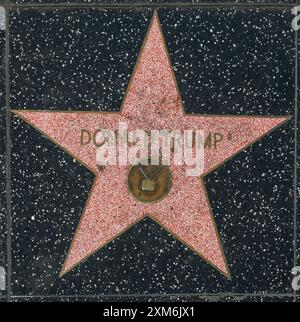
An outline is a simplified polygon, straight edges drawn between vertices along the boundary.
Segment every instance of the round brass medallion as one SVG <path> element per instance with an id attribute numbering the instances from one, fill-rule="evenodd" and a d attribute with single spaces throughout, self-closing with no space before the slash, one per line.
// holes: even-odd
<path id="1" fill-rule="evenodd" d="M 156 202 L 166 197 L 169 192 L 171 188 L 172 182 L 172 177 L 171 172 L 168 166 L 164 165 L 151 165 L 149 160 L 149 165 L 141 165 L 141 164 L 132 166 L 129 170 L 127 180 L 128 188 L 132 195 L 139 201 L 146 203 L 151 203 Z"/>

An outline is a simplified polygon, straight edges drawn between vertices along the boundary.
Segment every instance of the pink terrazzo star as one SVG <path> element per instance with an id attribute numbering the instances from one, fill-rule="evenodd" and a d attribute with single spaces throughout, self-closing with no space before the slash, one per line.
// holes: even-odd
<path id="1" fill-rule="evenodd" d="M 205 149 L 204 164 L 204 175 L 210 172 L 231 157 L 286 121 L 287 117 L 224 116 L 192 115 L 185 115 L 170 63 L 157 15 L 154 14 L 120 112 L 116 113 L 101 112 L 23 111 L 13 111 L 20 117 L 37 129 L 87 167 L 96 175 L 93 186 L 61 272 L 61 276 L 70 270 L 146 216 L 149 216 L 228 278 L 230 275 L 211 211 L 202 178 L 186 176 L 184 166 L 170 166 L 173 184 L 169 195 L 157 203 L 145 204 L 135 200 L 127 188 L 126 181 L 129 166 L 107 166 L 99 172 L 96 163 L 96 148 L 92 143 L 83 147 L 80 143 L 80 130 L 86 129 L 92 132 L 100 128 L 117 130 L 120 121 L 127 122 L 129 130 L 138 128 L 147 130 L 156 129 L 178 130 L 191 129 L 203 130 L 205 134 L 212 132 L 218 132 L 229 136 L 216 148 Z"/>

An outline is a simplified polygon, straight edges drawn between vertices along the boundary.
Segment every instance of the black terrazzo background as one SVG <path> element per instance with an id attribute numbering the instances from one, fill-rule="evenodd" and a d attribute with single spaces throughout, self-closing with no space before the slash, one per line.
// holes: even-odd
<path id="1" fill-rule="evenodd" d="M 13 116 L 12 127 L 12 204 L 13 208 L 12 263 L 12 296 L 24 296 L 14 300 L 50 300 L 45 296 L 68 295 L 65 300 L 84 299 L 84 295 L 93 296 L 103 294 L 96 300 L 113 299 L 108 295 L 129 294 L 171 294 L 184 293 L 217 294 L 205 300 L 242 300 L 264 301 L 266 297 L 244 297 L 245 293 L 270 293 L 270 300 L 290 301 L 283 294 L 291 293 L 291 270 L 293 265 L 293 173 L 294 123 L 293 119 L 225 164 L 204 179 L 233 280 L 227 280 L 160 227 L 149 219 L 144 220 L 59 280 L 58 274 L 68 249 L 93 181 L 93 175 L 23 121 Z M 290 27 L 291 15 L 289 11 L 275 10 L 160 9 L 159 14 L 174 69 L 186 110 L 191 113 L 258 115 L 294 115 L 294 33 Z M 10 72 L 11 108 L 92 110 L 118 110 L 151 16 L 151 10 L 142 9 L 122 10 L 37 10 L 13 11 L 10 16 Z M 240 295 L 226 298 L 218 296 L 220 292 Z M 200 300 L 205 298 L 190 295 L 187 300 Z M 142 299 L 151 300 L 162 298 L 154 296 Z M 137 300 L 133 295 L 127 300 Z"/>
<path id="2" fill-rule="evenodd" d="M 61 298 L 57 297 L 13 297 L 12 302 L 57 302 L 58 300 L 62 300 L 65 302 L 138 302 L 183 302 L 181 303 L 190 302 L 258 302 L 292 302 L 296 299 L 297 302 L 299 302 L 300 298 L 294 298 L 294 296 L 251 296 L 240 294 L 241 295 L 230 296 L 223 294 L 212 294 L 208 295 L 190 295 L 182 296 L 178 295 L 174 296 L 160 296 L 156 295 L 152 296 L 117 296 L 105 297 L 101 296 L 89 297 L 65 297 Z"/>
<path id="3" fill-rule="evenodd" d="M 6 149 L 5 142 L 6 135 L 5 116 L 5 66 L 4 58 L 5 48 L 5 32 L 2 30 L 0 30 L 0 115 L 1 119 L 0 126 L 0 267 L 6 268 L 6 235 L 7 231 L 6 226 L 6 184 L 5 167 L 6 169 L 5 158 L 6 154 L 5 153 Z M 6 295 L 6 291 L 0 289 L 0 302 L 2 296 Z"/>
<path id="4" fill-rule="evenodd" d="M 300 174 L 300 137 L 299 130 L 297 130 L 297 180 L 296 187 L 297 185 L 296 193 L 297 197 L 296 214 L 296 247 L 296 264 L 298 265 L 299 269 L 298 271 L 300 271 L 300 209 L 299 205 L 300 195 L 300 180 L 299 182 Z M 298 66 L 297 75 L 299 75 L 300 67 L 299 49 L 300 47 L 300 39 L 298 38 Z M 298 107 L 297 127 L 299 129 L 300 122 L 300 118 L 299 109 Z M 298 84 L 298 105 L 299 107 L 299 82 Z M 299 37 L 299 31 L 298 33 L 298 37 Z"/>
<path id="5" fill-rule="evenodd" d="M 163 29 L 170 52 L 171 59 L 176 73 L 183 102 L 188 112 L 215 114 L 233 114 L 276 115 L 289 114 L 294 108 L 294 35 L 290 26 L 290 11 L 281 12 L 269 10 L 199 10 L 181 9 L 177 15 L 169 10 L 161 10 L 160 18 L 163 24 Z"/>
<path id="6" fill-rule="evenodd" d="M 27 4 L 40 3 L 44 4 L 57 3 L 61 4 L 63 3 L 67 4 L 72 3 L 83 3 L 87 4 L 91 3 L 110 4 L 123 4 L 127 5 L 136 4 L 136 5 L 143 4 L 178 4 L 183 3 L 187 4 L 204 3 L 239 3 L 260 4 L 264 3 L 268 4 L 272 3 L 279 4 L 284 4 L 297 3 L 297 0 L 238 0 L 234 1 L 226 0 L 206 0 L 208 1 L 200 0 L 10 0 L 11 3 L 22 4 Z"/>
<path id="7" fill-rule="evenodd" d="M 297 237 L 296 245 L 297 245 L 296 249 L 297 265 L 299 266 L 299 270 L 297 271 L 300 271 L 300 208 L 299 204 L 300 196 L 300 180 L 299 182 L 300 174 L 300 134 L 298 129 L 297 131 L 297 180 L 297 203 L 296 207 L 297 211 L 296 222 L 296 239 Z M 300 69 L 300 60 L 299 56 L 300 40 L 298 37 L 298 68 L 297 75 L 299 75 Z M 299 108 L 298 108 L 297 127 L 299 130 L 300 121 L 300 117 Z M 298 82 L 298 105 L 299 107 L 299 84 Z M 299 38 L 299 34 L 298 32 L 298 36 Z"/>
<path id="8" fill-rule="evenodd" d="M 96 110 L 104 109 L 117 110 L 120 105 L 135 64 L 136 59 L 151 18 L 151 10 L 114 10 L 110 11 L 94 9 L 88 10 L 67 10 L 53 11 L 18 11 L 11 13 L 11 107 L 16 108 L 34 108 L 45 109 L 54 108 L 63 109 Z"/>

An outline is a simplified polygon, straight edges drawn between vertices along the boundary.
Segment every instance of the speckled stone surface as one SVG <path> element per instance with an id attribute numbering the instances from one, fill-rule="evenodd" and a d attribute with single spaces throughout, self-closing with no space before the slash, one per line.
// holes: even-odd
<path id="1" fill-rule="evenodd" d="M 206 1 L 202 0 L 93 0 L 95 1 L 89 0 L 32 0 L 11 0 L 11 3 L 23 4 L 38 3 L 46 4 L 53 3 L 67 4 L 72 3 L 83 3 L 87 4 L 91 3 L 108 4 L 119 4 L 130 5 L 134 4 L 138 5 L 153 4 L 164 4 L 171 5 L 175 3 L 180 5 L 182 3 L 188 4 L 220 3 L 224 4 L 229 3 L 242 3 L 251 4 L 255 3 L 262 4 L 271 4 L 275 3 L 276 4 L 280 3 L 281 4 L 286 4 L 295 3 L 298 1 L 292 0 L 239 0 L 235 1 L 225 0 L 210 0 Z"/>
<path id="2" fill-rule="evenodd" d="M 294 110 L 295 36 L 290 24 L 292 15 L 288 9 L 173 9 L 158 9 L 160 21 L 186 112 L 201 114 L 265 115 L 269 116 L 290 115 L 292 119 L 205 177 L 205 183 L 212 210 L 231 271 L 232 279 L 228 280 L 149 218 L 144 219 L 60 279 L 59 273 L 89 194 L 94 176 L 87 169 L 25 122 L 14 116 L 11 123 L 12 219 L 12 273 L 11 298 L 17 301 L 78 300 L 158 300 L 163 296 L 169 300 L 214 301 L 226 300 L 255 301 L 286 301 L 295 300 L 291 286 L 291 270 L 294 265 L 294 180 Z M 10 105 L 12 109 L 56 110 L 115 111 L 119 109 L 153 12 L 148 8 L 108 10 L 67 8 L 69 9 L 47 9 L 11 10 L 9 23 L 10 44 Z"/>
<path id="3" fill-rule="evenodd" d="M 250 296 L 243 294 L 233 296 L 229 296 L 225 294 L 196 295 L 188 295 L 184 296 L 176 295 L 164 295 L 160 296 L 156 295 L 146 296 L 115 296 L 107 297 L 103 296 L 87 297 L 89 296 L 81 297 L 33 297 L 14 297 L 11 301 L 18 302 L 55 302 L 63 300 L 65 302 L 123 302 L 127 303 L 134 302 L 147 302 L 151 303 L 162 302 L 179 302 L 183 303 L 190 302 L 248 302 L 291 302 L 295 301 L 299 302 L 300 298 L 294 298 L 294 296 L 272 296 L 274 297 L 266 296 Z"/>
<path id="4" fill-rule="evenodd" d="M 5 32 L 2 30 L 0 30 L 0 115 L 1 119 L 0 126 L 0 186 L 0 272 L 7 268 L 6 265 L 6 238 L 7 234 L 6 217 L 6 172 L 5 170 L 6 166 L 5 161 L 6 153 L 5 140 L 6 136 L 5 113 L 5 64 L 4 60 L 5 46 Z M 0 285 L 0 302 L 2 297 L 2 296 L 6 296 L 6 291 L 4 286 L 3 288 L 3 280 L 1 280 Z"/>

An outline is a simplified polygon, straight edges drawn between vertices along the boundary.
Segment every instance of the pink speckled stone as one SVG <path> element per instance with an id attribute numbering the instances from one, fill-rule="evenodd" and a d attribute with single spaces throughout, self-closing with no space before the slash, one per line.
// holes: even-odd
<path id="1" fill-rule="evenodd" d="M 94 145 L 80 146 L 80 132 L 82 128 L 92 131 L 101 128 L 117 130 L 120 121 L 128 123 L 130 129 L 141 128 L 146 130 L 155 129 L 193 129 L 203 130 L 206 135 L 210 132 L 223 133 L 224 139 L 217 149 L 205 149 L 204 173 L 207 173 L 285 121 L 287 117 L 213 116 L 185 115 L 169 61 L 156 14 L 153 19 L 129 88 L 120 113 L 86 112 L 24 111 L 14 111 L 20 116 L 85 165 L 96 174 L 95 182 L 61 272 L 64 274 L 147 215 L 160 224 L 226 276 L 230 276 L 226 261 L 214 222 L 202 179 L 198 177 L 186 177 L 184 166 L 170 166 L 173 178 L 173 186 L 168 196 L 159 202 L 152 204 L 144 204 L 135 200 L 127 190 L 126 179 L 129 166 L 108 166 L 99 172 L 96 166 L 96 149 Z M 230 134 L 232 139 L 225 139 Z"/>

